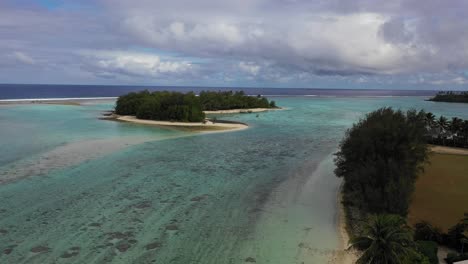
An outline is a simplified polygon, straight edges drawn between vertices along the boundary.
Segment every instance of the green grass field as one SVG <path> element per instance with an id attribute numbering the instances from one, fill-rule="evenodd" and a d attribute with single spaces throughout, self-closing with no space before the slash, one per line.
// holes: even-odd
<path id="1" fill-rule="evenodd" d="M 468 155 L 434 154 L 430 155 L 430 164 L 426 165 L 424 173 L 418 178 L 415 191 L 409 212 L 408 219 L 411 225 L 423 220 L 427 221 L 435 226 L 439 227 L 444 231 L 456 224 L 463 216 L 464 212 L 468 212 Z"/>

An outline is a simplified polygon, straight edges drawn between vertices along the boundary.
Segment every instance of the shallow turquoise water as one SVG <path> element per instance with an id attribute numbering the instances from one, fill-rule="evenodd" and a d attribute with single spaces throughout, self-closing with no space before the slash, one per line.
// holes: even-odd
<path id="1" fill-rule="evenodd" d="M 117 143 L 106 139 L 131 139 L 127 147 L 105 151 L 87 160 L 0 186 L 0 250 L 8 250 L 0 256 L 0 263 L 245 263 L 247 258 L 254 258 L 257 263 L 325 263 L 339 245 L 336 228 L 336 194 L 340 181 L 333 176 L 332 155 L 347 128 L 367 112 L 383 106 L 424 109 L 448 116 L 456 116 L 468 119 L 468 105 L 426 102 L 420 97 L 376 98 L 274 98 L 286 110 L 255 114 L 231 115 L 224 118 L 248 123 L 251 127 L 243 131 L 205 135 L 99 120 L 100 112 L 109 108 L 111 104 L 77 106 L 39 105 L 0 106 L 0 169 L 9 173 L 13 165 L 32 164 L 44 154 L 61 147 L 76 143 L 81 144 L 90 153 Z M 142 138 L 147 143 L 138 144 L 131 140 Z M 96 141 L 99 147 L 89 147 L 86 143 Z"/>

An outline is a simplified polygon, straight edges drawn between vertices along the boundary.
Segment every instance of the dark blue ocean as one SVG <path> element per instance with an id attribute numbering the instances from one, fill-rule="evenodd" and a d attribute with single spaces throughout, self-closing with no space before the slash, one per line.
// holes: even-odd
<path id="1" fill-rule="evenodd" d="M 250 95 L 260 95 L 273 96 L 277 95 L 286 96 L 380 96 L 429 96 L 433 95 L 437 92 L 433 90 L 393 90 L 371 89 L 332 89 L 310 88 L 254 88 L 210 87 L 186 87 L 164 86 L 121 86 L 99 85 L 41 85 L 19 84 L 0 84 L 0 99 L 21 99 L 44 98 L 67 98 L 90 97 L 116 97 L 129 92 L 147 89 L 151 91 L 163 90 L 167 90 L 185 92 L 193 91 L 197 93 L 203 90 L 226 91 L 235 91 L 242 90 Z"/>

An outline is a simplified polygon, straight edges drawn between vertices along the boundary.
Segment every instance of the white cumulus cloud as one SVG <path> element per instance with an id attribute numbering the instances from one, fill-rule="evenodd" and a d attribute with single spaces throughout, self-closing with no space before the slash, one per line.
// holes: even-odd
<path id="1" fill-rule="evenodd" d="M 31 65 L 35 64 L 35 60 L 31 57 L 24 53 L 23 52 L 15 51 L 12 55 L 16 60 L 22 63 Z"/>
<path id="2" fill-rule="evenodd" d="M 250 62 L 246 62 L 241 61 L 238 65 L 241 71 L 242 71 L 255 76 L 256 75 L 258 74 L 261 68 L 260 66 L 255 64 L 256 63 Z"/>
<path id="3" fill-rule="evenodd" d="M 123 74 L 139 76 L 150 76 L 155 77 L 170 74 L 181 74 L 186 73 L 193 69 L 193 64 L 187 61 L 172 60 L 168 58 L 161 58 L 160 56 L 151 54 L 143 53 L 120 51 L 85 51 L 80 53 L 86 57 L 87 61 L 98 70 L 108 73 Z"/>

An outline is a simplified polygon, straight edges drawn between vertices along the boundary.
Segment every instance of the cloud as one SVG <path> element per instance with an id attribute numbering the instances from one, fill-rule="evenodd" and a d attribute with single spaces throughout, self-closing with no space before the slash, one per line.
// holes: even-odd
<path id="1" fill-rule="evenodd" d="M 254 64 L 256 63 L 250 62 L 246 62 L 241 61 L 238 65 L 241 71 L 245 72 L 249 74 L 254 75 L 254 76 L 258 74 L 261 68 L 259 67 L 261 66 Z"/>
<path id="2" fill-rule="evenodd" d="M 12 55 L 16 60 L 22 63 L 31 65 L 35 64 L 35 60 L 29 56 L 21 52 L 17 51 L 14 51 Z"/>
<path id="3" fill-rule="evenodd" d="M 463 17 L 454 16 L 454 10 L 463 10 L 468 4 L 461 1 L 454 1 L 452 5 L 438 1 L 398 1 L 390 4 L 385 1 L 332 1 L 328 3 L 316 4 L 303 1 L 267 1 L 256 0 L 228 4 L 225 9 L 211 1 L 203 0 L 200 4 L 186 1 L 174 1 L 170 3 L 159 1 L 145 1 L 130 5 L 120 0 L 116 8 L 111 8 L 122 20 L 124 32 L 132 35 L 146 44 L 159 49 L 168 49 L 195 56 L 224 57 L 254 60 L 268 59 L 279 65 L 300 71 L 314 72 L 321 75 L 410 74 L 420 71 L 438 71 L 450 68 L 467 68 L 468 54 L 468 34 L 456 34 L 467 31 L 468 20 Z M 178 10 L 177 13 L 166 14 L 166 10 Z M 421 11 L 418 4 L 424 5 L 425 12 Z M 455 45 L 457 49 L 447 49 Z M 182 6 L 186 7 L 182 10 L 177 9 Z M 462 24 L 457 23 L 462 18 Z M 433 19 L 436 14 L 437 20 Z"/>
<path id="4" fill-rule="evenodd" d="M 229 80 L 250 86 L 283 83 L 293 86 L 316 85 L 337 85 L 343 87 L 353 83 L 371 86 L 385 84 L 424 85 L 416 79 L 421 75 L 433 75 L 438 77 L 424 77 L 426 85 L 443 85 L 436 80 L 452 80 L 453 84 L 466 85 L 463 79 L 455 80 L 454 74 L 468 70 L 468 17 L 464 14 L 468 7 L 468 2 L 463 0 L 446 1 L 442 0 L 332 0 L 328 1 L 250 0 L 227 1 L 207 0 L 175 0 L 171 1 L 153 0 L 128 1 L 124 0 L 81 0 L 78 5 L 59 4 L 53 8 L 41 5 L 32 0 L 4 0 L 0 5 L 0 49 L 2 58 L 9 57 L 1 62 L 2 70 L 0 78 L 12 78 L 7 69 L 16 69 L 17 79 L 21 80 L 25 77 L 21 72 L 34 64 L 49 69 L 53 72 L 68 71 L 76 74 L 76 78 L 93 77 L 89 82 L 126 77 L 128 82 L 151 82 L 164 78 L 167 82 L 184 80 L 189 84 L 202 80 L 209 85 Z M 359 78 L 364 78 L 367 82 L 358 82 Z M 61 75 L 54 74 L 51 79 Z"/>
<path id="5" fill-rule="evenodd" d="M 106 78 L 118 74 L 123 74 L 133 76 L 158 77 L 164 75 L 176 75 L 185 74 L 193 70 L 194 66 L 190 62 L 177 60 L 163 59 L 159 56 L 153 54 L 121 51 L 81 51 L 80 53 L 85 59 L 89 67 L 90 71 L 95 72 L 99 76 Z"/>
<path id="6" fill-rule="evenodd" d="M 429 81 L 430 84 L 437 85 L 463 85 L 468 84 L 468 79 L 460 76 L 449 79 L 445 79 L 435 80 Z"/>

